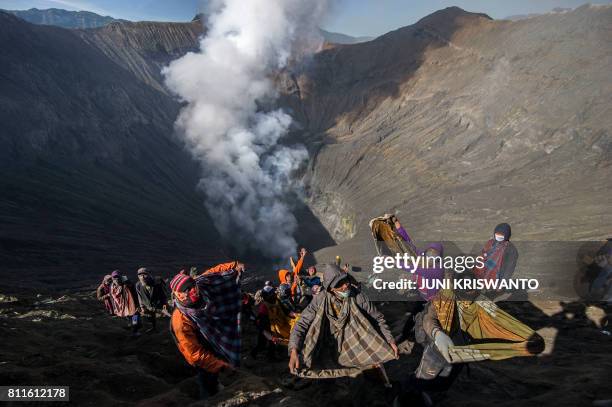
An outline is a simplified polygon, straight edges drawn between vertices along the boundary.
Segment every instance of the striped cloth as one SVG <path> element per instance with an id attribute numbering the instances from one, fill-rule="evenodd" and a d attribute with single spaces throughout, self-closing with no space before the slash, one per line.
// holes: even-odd
<path id="1" fill-rule="evenodd" d="M 356 303 L 353 296 L 343 301 L 338 300 L 332 293 L 325 293 L 326 297 L 317 312 L 305 339 L 302 352 L 303 368 L 296 373 L 299 377 L 320 378 L 333 378 L 346 376 L 355 377 L 364 370 L 371 368 L 375 365 L 394 359 L 393 351 L 385 339 L 374 327 Z"/>
<path id="2" fill-rule="evenodd" d="M 494 280 L 498 279 L 498 275 L 503 263 L 504 254 L 509 244 L 509 241 L 497 242 L 494 239 L 490 239 L 485 245 L 482 251 L 481 256 L 485 258 L 484 265 L 482 268 L 474 267 L 474 274 L 476 278 L 490 280 Z"/>
<path id="3" fill-rule="evenodd" d="M 178 309 L 196 323 L 203 337 L 210 345 L 214 352 L 234 366 L 239 367 L 241 343 L 240 339 L 241 329 L 240 318 L 242 298 L 239 279 L 235 270 L 229 270 L 224 272 L 214 273 L 205 273 L 199 276 L 195 280 L 203 301 L 202 307 L 197 309 L 184 307 L 179 302 L 175 302 Z"/>
<path id="4" fill-rule="evenodd" d="M 449 352 L 453 364 L 483 360 L 500 360 L 520 356 L 533 356 L 543 351 L 543 340 L 534 330 L 498 307 L 495 303 L 481 295 L 474 301 L 459 301 L 452 290 L 446 289 L 439 292 L 431 302 L 435 308 L 441 328 L 452 338 L 459 329 L 467 334 L 473 343 L 467 345 L 450 347 Z"/>

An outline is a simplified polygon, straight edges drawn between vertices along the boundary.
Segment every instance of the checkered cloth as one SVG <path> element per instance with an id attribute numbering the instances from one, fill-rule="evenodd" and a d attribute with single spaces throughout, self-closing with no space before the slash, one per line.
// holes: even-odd
<path id="1" fill-rule="evenodd" d="M 364 370 L 371 368 L 375 365 L 394 359 L 394 352 L 383 336 L 376 330 L 362 310 L 361 310 L 352 296 L 343 301 L 338 300 L 332 293 L 325 293 L 326 297 L 317 312 L 304 341 L 302 353 L 302 369 L 297 372 L 299 377 L 322 378 L 333 378 L 347 376 L 356 376 Z"/>
<path id="2" fill-rule="evenodd" d="M 237 272 L 233 270 L 219 273 L 206 273 L 198 276 L 195 280 L 203 300 L 203 305 L 200 309 L 187 308 L 176 302 L 176 307 L 196 323 L 203 337 L 210 345 L 215 353 L 220 356 L 234 366 L 239 366 L 241 342 L 240 340 L 241 330 L 240 317 L 242 296 Z"/>

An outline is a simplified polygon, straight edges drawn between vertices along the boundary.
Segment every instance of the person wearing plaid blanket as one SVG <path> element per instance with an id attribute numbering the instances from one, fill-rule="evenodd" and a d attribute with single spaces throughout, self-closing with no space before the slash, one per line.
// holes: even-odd
<path id="1" fill-rule="evenodd" d="M 291 332 L 288 346 L 290 355 L 289 368 L 292 373 L 301 377 L 320 378 L 332 378 L 346 376 L 356 376 L 364 370 L 380 365 L 389 360 L 400 357 L 398 348 L 383 316 L 363 293 L 359 292 L 351 285 L 347 274 L 341 271 L 337 265 L 327 264 L 319 268 L 323 270 L 323 290 L 314 297 Z"/>
<path id="2" fill-rule="evenodd" d="M 240 318 L 241 304 L 240 278 L 245 265 L 236 261 L 219 265 L 204 272 L 194 278 L 185 273 L 178 273 L 170 283 L 176 306 L 171 319 L 170 329 L 179 350 L 187 362 L 197 369 L 201 400 L 213 395 L 218 392 L 218 372 L 238 366 L 240 358 Z"/>

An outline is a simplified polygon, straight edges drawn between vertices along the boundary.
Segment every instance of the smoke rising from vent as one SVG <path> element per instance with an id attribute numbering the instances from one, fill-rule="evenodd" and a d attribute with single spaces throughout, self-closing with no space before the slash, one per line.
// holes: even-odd
<path id="1" fill-rule="evenodd" d="M 321 44 L 318 28 L 321 19 L 327 8 L 327 0 L 217 0 L 209 3 L 208 33 L 200 42 L 200 50 L 173 61 L 163 72 L 168 87 L 186 104 L 178 117 L 176 125 L 194 156 L 202 164 L 203 172 L 199 187 L 206 193 L 205 205 L 222 235 L 239 246 L 254 248 L 269 257 L 284 257 L 294 253 L 296 243 L 293 237 L 297 223 L 285 198 L 294 186 L 290 175 L 308 157 L 304 146 L 286 146 L 278 143 L 288 130 L 292 120 L 290 116 L 281 110 L 266 110 L 261 106 L 269 106 L 277 96 L 270 74 L 286 66 L 291 56 Z"/>

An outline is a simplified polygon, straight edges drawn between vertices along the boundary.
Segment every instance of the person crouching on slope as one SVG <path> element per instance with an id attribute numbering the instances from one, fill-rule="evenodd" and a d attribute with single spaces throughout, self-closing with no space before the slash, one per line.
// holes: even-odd
<path id="1" fill-rule="evenodd" d="M 244 264 L 233 262 L 227 266 L 208 270 L 195 278 L 183 273 L 177 274 L 170 283 L 176 306 L 171 318 L 171 332 L 179 350 L 189 365 L 196 367 L 201 400 L 218 393 L 218 373 L 225 369 L 232 369 L 232 364 L 236 366 L 239 362 L 240 318 L 241 298 L 239 280 Z M 209 308 L 213 310 L 223 309 L 211 316 Z M 211 292 L 206 292 L 208 284 Z"/>

